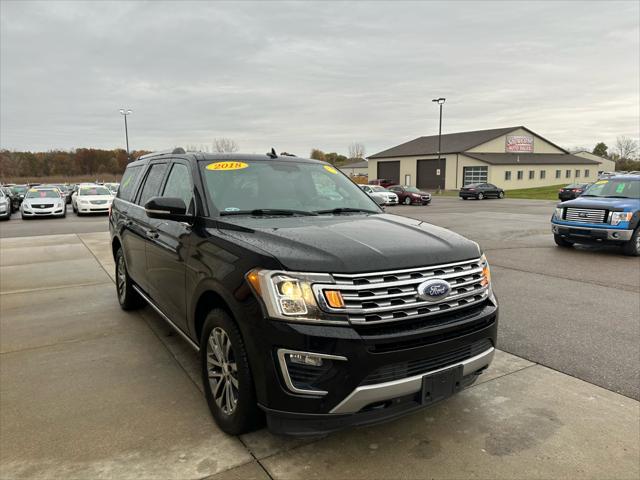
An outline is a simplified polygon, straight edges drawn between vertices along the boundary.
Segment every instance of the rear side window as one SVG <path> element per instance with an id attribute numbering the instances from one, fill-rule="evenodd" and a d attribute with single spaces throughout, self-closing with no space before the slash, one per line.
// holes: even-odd
<path id="1" fill-rule="evenodd" d="M 159 191 L 167 168 L 167 163 L 158 163 L 151 166 L 145 180 L 138 202 L 139 205 L 144 206 L 147 202 L 151 198 L 159 195 Z"/>
<path id="2" fill-rule="evenodd" d="M 137 166 L 128 167 L 125 171 L 122 178 L 120 186 L 118 190 L 117 197 L 123 200 L 127 201 L 131 201 L 134 193 L 134 189 L 137 182 L 137 180 L 142 168 L 142 164 Z"/>
<path id="3" fill-rule="evenodd" d="M 188 167 L 183 164 L 175 163 L 172 168 L 166 183 L 163 194 L 164 197 L 174 197 L 181 198 L 184 202 L 188 210 L 190 210 L 190 206 L 193 195 L 192 180 Z"/>

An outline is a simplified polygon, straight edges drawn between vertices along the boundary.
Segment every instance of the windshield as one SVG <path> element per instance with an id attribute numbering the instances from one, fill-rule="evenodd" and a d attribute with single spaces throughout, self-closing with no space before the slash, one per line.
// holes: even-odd
<path id="1" fill-rule="evenodd" d="M 51 189 L 43 190 L 31 189 L 27 193 L 25 198 L 60 198 L 60 193 L 56 190 Z"/>
<path id="2" fill-rule="evenodd" d="M 111 195 L 109 190 L 107 188 L 99 186 L 95 186 L 97 187 L 81 187 L 79 190 L 78 195 L 82 196 L 97 195 Z"/>
<path id="3" fill-rule="evenodd" d="M 27 187 L 25 186 L 14 186 L 16 187 L 12 187 L 13 192 L 17 194 L 23 194 L 27 191 Z"/>
<path id="4" fill-rule="evenodd" d="M 387 192 L 390 191 L 385 188 L 380 186 L 371 186 L 372 190 L 376 192 Z"/>
<path id="5" fill-rule="evenodd" d="M 324 164 L 272 160 L 274 161 L 218 162 L 201 162 L 203 177 L 209 196 L 216 209 L 221 212 L 250 212 L 256 210 L 294 210 L 298 213 L 311 213 L 325 210 L 342 209 L 357 209 L 379 214 L 380 210 L 376 203 L 357 186 L 335 168 Z"/>
<path id="6" fill-rule="evenodd" d="M 616 179 L 600 180 L 591 185 L 584 193 L 583 196 L 625 198 L 629 198 L 640 199 L 640 180 L 636 179 L 614 178 Z"/>

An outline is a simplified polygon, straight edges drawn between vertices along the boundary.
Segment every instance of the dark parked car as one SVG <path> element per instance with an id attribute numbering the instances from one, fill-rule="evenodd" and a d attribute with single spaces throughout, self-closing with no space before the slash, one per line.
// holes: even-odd
<path id="1" fill-rule="evenodd" d="M 171 153 L 150 154 L 128 164 L 109 217 L 118 301 L 125 311 L 149 303 L 200 355 L 204 393 L 214 419 L 224 431 L 236 435 L 259 427 L 266 415 L 267 426 L 276 433 L 314 434 L 387 420 L 439 402 L 473 382 L 492 360 L 497 333 L 498 305 L 491 287 L 489 266 L 477 243 L 423 221 L 387 214 L 345 175 L 325 162 L 285 156 L 190 153 L 178 148 Z"/>
<path id="2" fill-rule="evenodd" d="M 396 183 L 391 180 L 387 179 L 375 179 L 368 181 L 369 186 L 370 185 L 378 185 L 387 188 L 390 186 L 395 184 Z"/>
<path id="3" fill-rule="evenodd" d="M 479 183 L 475 184 L 470 184 L 461 188 L 458 195 L 464 200 L 470 198 L 481 199 L 493 197 L 502 199 L 505 195 L 504 190 L 490 183 Z"/>
<path id="4" fill-rule="evenodd" d="M 581 183 L 579 184 L 571 184 L 567 186 L 560 189 L 559 192 L 558 197 L 561 201 L 565 201 L 574 199 L 580 196 L 586 189 L 589 185 L 589 183 Z"/>
<path id="5" fill-rule="evenodd" d="M 12 204 L 15 212 L 19 209 L 29 188 L 27 185 L 15 185 L 11 188 L 13 193 Z"/>
<path id="6" fill-rule="evenodd" d="M 427 192 L 424 192 L 415 187 L 409 186 L 394 185 L 387 188 L 398 196 L 398 203 L 406 205 L 416 204 L 421 205 L 428 205 L 431 201 L 431 194 Z"/>

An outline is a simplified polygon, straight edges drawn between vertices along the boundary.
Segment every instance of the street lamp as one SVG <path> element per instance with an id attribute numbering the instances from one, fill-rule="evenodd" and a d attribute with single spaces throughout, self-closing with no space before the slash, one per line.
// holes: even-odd
<path id="1" fill-rule="evenodd" d="M 439 123 L 438 146 L 438 169 L 437 173 L 438 181 L 438 194 L 441 189 L 441 146 L 442 124 L 442 107 L 446 99 L 441 97 L 439 98 L 431 100 L 439 105 Z"/>
<path id="2" fill-rule="evenodd" d="M 129 150 L 128 131 L 127 120 L 127 116 L 132 113 L 132 109 L 121 109 L 119 110 L 120 114 L 124 116 L 125 131 L 126 143 L 127 158 L 129 159 Z"/>

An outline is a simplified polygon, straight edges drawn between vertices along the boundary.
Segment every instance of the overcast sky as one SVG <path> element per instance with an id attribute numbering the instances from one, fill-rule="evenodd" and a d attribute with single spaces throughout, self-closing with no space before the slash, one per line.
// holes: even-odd
<path id="1" fill-rule="evenodd" d="M 306 156 L 312 147 L 345 153 L 350 142 L 362 142 L 369 155 L 422 135 L 437 134 L 438 112 L 431 98 L 446 96 L 442 133 L 523 125 L 565 147 L 592 146 L 601 139 L 612 147 L 618 134 L 637 138 L 640 127 L 640 2 L 541 1 L 463 2 L 233 2 L 30 2 L 1 0 L 0 141 L 1 148 L 40 150 L 81 147 L 124 147 L 123 120 L 117 109 L 128 106 L 135 112 L 128 118 L 131 149 L 161 149 L 189 145 L 210 145 L 214 137 L 234 138 L 244 152 L 265 152 L 272 147 Z"/>

